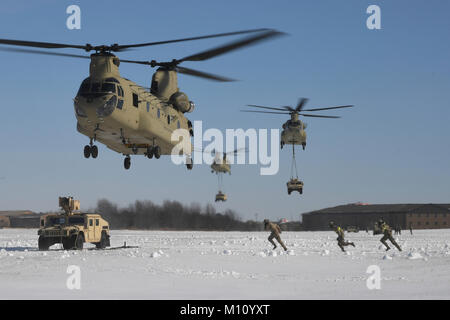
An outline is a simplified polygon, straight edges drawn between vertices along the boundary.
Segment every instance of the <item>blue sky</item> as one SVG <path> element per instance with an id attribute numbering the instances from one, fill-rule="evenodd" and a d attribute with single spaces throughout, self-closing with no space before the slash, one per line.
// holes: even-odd
<path id="1" fill-rule="evenodd" d="M 354 104 L 356 108 L 327 113 L 341 115 L 342 119 L 307 119 L 308 145 L 306 150 L 296 153 L 300 177 L 305 183 L 304 194 L 287 196 L 285 185 L 290 175 L 291 152 L 282 149 L 280 170 L 277 176 L 259 176 L 259 166 L 233 166 L 233 175 L 223 178 L 229 200 L 223 204 L 214 204 L 219 211 L 229 208 L 236 209 L 244 219 L 258 217 L 298 219 L 300 213 L 329 206 L 358 201 L 373 203 L 419 202 L 450 202 L 450 82 L 449 1 L 200 1 L 73 1 L 47 0 L 38 2 L 3 0 L 0 6 L 0 38 L 84 44 L 138 43 L 253 28 L 275 28 L 290 35 L 200 63 L 186 62 L 185 66 L 236 78 L 238 82 L 222 84 L 180 75 L 179 86 L 196 104 L 197 110 L 188 116 L 192 120 L 203 120 L 205 128 L 280 128 L 286 116 L 238 113 L 243 105 L 252 104 L 279 106 L 295 104 L 299 97 L 309 97 L 308 107 Z M 0 190 L 0 210 L 23 209 L 41 211 L 57 209 L 57 196 L 68 194 L 80 199 L 84 208 L 94 207 L 97 199 L 105 197 L 121 205 L 146 199 L 159 203 L 166 199 L 205 204 L 213 201 L 217 186 L 217 179 L 206 166 L 195 167 L 192 172 L 172 164 L 168 158 L 157 161 L 135 156 L 131 170 L 124 171 L 121 156 L 100 145 L 100 155 L 97 160 L 83 159 L 82 150 L 88 139 L 77 133 L 72 101 L 81 82 L 88 74 L 88 60 L 0 52 L 1 73 L 0 164 Z M 168 60 L 185 56 L 237 38 L 233 37 L 196 41 L 137 49 L 118 56 L 125 59 Z M 146 86 L 150 84 L 152 69 L 123 63 L 120 74 Z M 72 4 L 80 5 L 82 15 L 81 30 L 67 30 L 65 9 Z M 373 3 L 381 7 L 381 30 L 368 30 L 366 8 Z M 75 50 L 60 50 L 59 52 L 82 53 Z"/>

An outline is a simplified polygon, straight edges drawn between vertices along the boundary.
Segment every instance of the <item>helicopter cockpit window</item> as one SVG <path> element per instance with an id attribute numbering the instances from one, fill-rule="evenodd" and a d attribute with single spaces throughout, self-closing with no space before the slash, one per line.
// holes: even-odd
<path id="1" fill-rule="evenodd" d="M 105 78 L 105 82 L 111 82 L 120 83 L 117 79 L 113 78 L 107 78 L 106 80 Z"/>
<path id="2" fill-rule="evenodd" d="M 121 109 L 122 110 L 124 102 L 124 100 L 120 99 L 118 100 L 117 109 Z"/>
<path id="3" fill-rule="evenodd" d="M 83 94 L 89 93 L 90 85 L 90 81 L 91 80 L 87 79 L 83 81 L 80 87 L 79 92 L 80 95 L 85 95 Z"/>
<path id="4" fill-rule="evenodd" d="M 110 93 L 116 93 L 115 86 L 115 84 L 113 83 L 109 83 L 105 82 L 107 83 L 103 83 L 101 90 L 101 92 Z"/>
<path id="5" fill-rule="evenodd" d="M 120 86 L 116 87 L 118 88 L 118 95 L 122 97 L 124 96 L 124 92 L 122 87 Z"/>
<path id="6" fill-rule="evenodd" d="M 93 83 L 92 85 L 91 92 L 94 93 L 100 92 L 100 90 L 101 84 L 99 83 Z"/>

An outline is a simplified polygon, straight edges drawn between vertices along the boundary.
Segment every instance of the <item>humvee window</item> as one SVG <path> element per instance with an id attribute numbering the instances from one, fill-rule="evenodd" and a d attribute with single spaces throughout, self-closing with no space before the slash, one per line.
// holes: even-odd
<path id="1" fill-rule="evenodd" d="M 69 217 L 68 222 L 70 224 L 84 224 L 84 218 L 82 217 Z"/>
<path id="2" fill-rule="evenodd" d="M 99 226 L 99 219 L 96 219 L 95 221 L 95 225 L 98 226 Z"/>
<path id="3" fill-rule="evenodd" d="M 89 219 L 89 226 L 93 226 L 93 220 L 91 219 Z"/>

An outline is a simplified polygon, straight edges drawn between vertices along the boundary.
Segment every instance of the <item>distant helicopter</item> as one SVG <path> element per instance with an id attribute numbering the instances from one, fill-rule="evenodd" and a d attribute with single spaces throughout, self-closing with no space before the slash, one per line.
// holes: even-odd
<path id="1" fill-rule="evenodd" d="M 227 173 L 231 176 L 231 166 L 226 156 L 231 154 L 236 155 L 241 152 L 246 151 L 245 147 L 242 149 L 237 149 L 233 151 L 225 153 L 217 152 L 214 149 L 212 153 L 216 155 L 214 160 L 211 166 L 211 173 L 216 173 L 218 177 L 218 186 L 219 190 L 215 198 L 215 202 L 221 201 L 223 202 L 227 200 L 227 195 L 222 192 L 223 188 L 223 174 Z"/>
<path id="2" fill-rule="evenodd" d="M 353 105 L 348 105 L 324 108 L 302 109 L 308 100 L 307 98 L 301 98 L 295 109 L 290 106 L 284 106 L 280 108 L 276 108 L 256 105 L 246 105 L 252 107 L 272 110 L 276 111 L 265 111 L 243 110 L 240 112 L 266 113 L 273 114 L 286 114 L 290 115 L 291 119 L 285 122 L 282 126 L 283 130 L 281 134 L 281 138 L 280 145 L 282 150 L 285 144 L 302 145 L 303 150 L 305 150 L 307 136 L 305 130 L 307 124 L 299 120 L 299 116 L 323 118 L 341 118 L 338 116 L 332 116 L 308 114 L 300 113 L 303 112 L 313 112 L 318 111 L 353 107 Z"/>
<path id="3" fill-rule="evenodd" d="M 227 155 L 233 154 L 236 155 L 241 152 L 245 151 L 247 149 L 236 149 L 236 150 L 226 153 L 216 152 L 214 149 L 213 152 L 216 156 L 212 164 L 211 165 L 211 173 L 215 173 L 218 174 L 223 173 L 227 173 L 231 175 L 231 166 L 227 159 Z"/>
<path id="4" fill-rule="evenodd" d="M 282 35 L 282 33 L 272 29 L 256 29 L 164 41 L 125 45 L 114 44 L 94 46 L 90 44 L 81 45 L 2 39 L 0 39 L 0 44 L 6 45 L 53 49 L 69 48 L 96 52 L 89 56 L 27 49 L 0 48 L 3 51 L 50 55 L 86 59 L 90 59 L 89 77 L 82 82 L 74 101 L 74 107 L 77 120 L 77 130 L 89 138 L 90 143 L 84 147 L 84 158 L 98 158 L 98 149 L 93 141 L 99 141 L 111 149 L 125 156 L 124 163 L 125 170 L 131 167 L 131 154 L 138 154 L 157 159 L 162 155 L 170 155 L 173 148 L 181 141 L 171 141 L 172 133 L 178 129 L 184 129 L 193 136 L 192 122 L 185 117 L 185 113 L 193 112 L 195 106 L 185 93 L 179 90 L 177 77 L 178 73 L 224 82 L 232 79 L 179 66 L 184 61 L 204 61 L 231 51 Z M 117 58 L 112 52 L 121 52 L 134 48 L 186 41 L 235 35 L 253 33 L 253 35 L 224 45 L 179 59 L 174 59 L 168 62 L 126 60 Z M 152 67 L 159 67 L 153 75 L 150 90 L 122 77 L 119 72 L 120 62 L 139 64 Z M 186 161 L 187 168 L 192 170 L 192 161 Z M 184 150 L 186 158 L 190 159 L 190 150 Z"/>

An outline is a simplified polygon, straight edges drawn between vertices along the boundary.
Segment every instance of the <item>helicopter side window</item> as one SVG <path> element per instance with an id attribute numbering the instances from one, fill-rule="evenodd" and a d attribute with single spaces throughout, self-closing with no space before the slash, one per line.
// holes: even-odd
<path id="1" fill-rule="evenodd" d="M 133 102 L 133 107 L 134 105 L 137 109 L 138 107 L 138 103 L 139 103 L 138 99 L 138 95 L 134 93 L 132 94 Z"/>
<path id="2" fill-rule="evenodd" d="M 99 83 L 93 83 L 92 86 L 91 91 L 92 93 L 96 93 L 100 91 L 101 84 Z"/>
<path id="3" fill-rule="evenodd" d="M 147 109 L 147 112 L 151 111 L 150 110 L 150 104 L 148 101 L 146 105 Z"/>
<path id="4" fill-rule="evenodd" d="M 122 110 L 124 102 L 124 100 L 120 99 L 118 100 L 117 109 L 118 109 Z"/>
<path id="5" fill-rule="evenodd" d="M 170 126 L 171 120 L 170 119 L 170 115 L 168 115 L 167 118 L 167 122 Z"/>
<path id="6" fill-rule="evenodd" d="M 101 92 L 116 93 L 115 86 L 115 84 L 113 83 L 103 83 L 101 90 Z"/>

